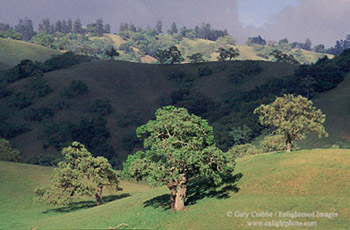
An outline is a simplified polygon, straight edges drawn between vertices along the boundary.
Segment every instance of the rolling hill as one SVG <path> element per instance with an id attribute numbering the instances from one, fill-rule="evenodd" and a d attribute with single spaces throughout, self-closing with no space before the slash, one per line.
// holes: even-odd
<path id="1" fill-rule="evenodd" d="M 285 153 L 272 153 L 246 157 L 238 160 L 236 169 L 236 173 L 242 173 L 243 177 L 233 186 L 226 185 L 210 193 L 199 187 L 189 190 L 186 211 L 174 213 L 168 209 L 168 189 L 164 187 L 156 188 L 150 188 L 145 185 L 126 181 L 122 181 L 123 191 L 111 194 L 105 194 L 110 202 L 98 207 L 94 207 L 94 200 L 80 201 L 64 207 L 60 206 L 56 207 L 37 203 L 33 205 L 33 195 L 32 190 L 36 187 L 46 185 L 53 168 L 5 162 L 0 162 L 0 180 L 3 184 L 0 188 L 0 229 L 70 229 L 74 228 L 93 229 L 108 229 L 123 224 L 119 229 L 127 228 L 142 229 L 258 229 L 254 225 L 262 222 L 295 221 L 309 224 L 314 227 L 302 227 L 302 229 L 315 229 L 315 222 L 318 229 L 330 229 L 339 230 L 347 228 L 350 215 L 349 185 L 350 169 L 349 150 L 335 150 L 315 149 Z M 336 213 L 336 217 L 320 217 L 298 218 L 278 217 L 278 211 L 284 212 L 323 213 Z M 273 217 L 253 217 L 243 218 L 235 217 L 236 211 L 241 213 L 264 212 L 272 213 Z M 272 228 L 259 226 L 259 230 Z"/>
<path id="2" fill-rule="evenodd" d="M 28 59 L 35 61 L 44 61 L 48 59 L 53 55 L 61 54 L 61 52 L 57 50 L 51 49 L 41 46 L 26 42 L 10 39 L 0 38 L 0 70 L 12 67 L 18 64 L 21 60 Z"/>
<path id="3" fill-rule="evenodd" d="M 269 61 L 273 61 L 273 57 L 270 56 L 271 51 L 276 48 L 269 46 L 254 45 L 250 46 L 242 44 L 231 45 L 224 42 L 216 41 L 212 41 L 204 39 L 195 38 L 191 39 L 187 38 L 183 38 L 179 44 L 176 44 L 185 59 L 185 62 L 189 62 L 187 56 L 197 52 L 203 53 L 207 61 L 216 61 L 219 54 L 217 51 L 219 47 L 239 49 L 240 54 L 235 60 L 252 60 Z M 285 53 L 293 55 L 300 63 L 313 63 L 326 55 L 330 58 L 334 56 L 329 54 L 316 53 L 316 52 L 299 49 L 291 49 L 289 50 L 283 50 Z M 117 49 L 123 44 L 127 43 L 130 39 L 124 39 L 120 36 L 115 34 L 106 34 L 102 37 L 93 37 L 90 39 L 99 39 L 108 43 L 112 45 Z M 148 55 L 143 55 L 137 47 L 133 47 L 134 51 L 137 55 L 137 56 L 141 56 L 141 62 L 146 63 L 154 63 L 158 61 L 155 58 Z M 160 35 L 160 38 L 166 39 L 166 37 L 170 35 L 163 34 L 165 35 Z M 126 52 L 120 50 L 121 56 Z M 171 36 L 169 39 L 173 39 Z"/>
<path id="4" fill-rule="evenodd" d="M 154 65 L 115 61 L 103 61 L 99 60 L 76 65 L 69 68 L 46 73 L 43 78 L 54 91 L 43 98 L 34 99 L 33 104 L 17 113 L 9 104 L 7 98 L 0 99 L 11 113 L 9 120 L 14 123 L 28 123 L 29 131 L 10 140 L 22 153 L 23 161 L 40 154 L 58 154 L 54 148 L 46 148 L 42 129 L 46 122 L 26 121 L 25 115 L 29 110 L 56 104 L 62 101 L 69 104 L 68 108 L 55 112 L 52 121 L 56 123 L 70 121 L 76 124 L 82 116 L 90 118 L 97 116 L 87 110 L 96 99 L 108 99 L 113 109 L 112 114 L 106 116 L 107 126 L 111 133 L 110 143 L 118 154 L 118 158 L 123 161 L 129 151 L 127 146 L 129 139 L 133 140 L 136 127 L 152 118 L 156 110 L 160 107 L 171 104 L 174 99 L 173 93 L 189 85 L 192 92 L 196 92 L 195 97 L 199 100 L 207 100 L 219 103 L 223 100 L 223 96 L 233 91 L 247 91 L 263 84 L 270 80 L 283 78 L 292 75 L 296 66 L 285 63 L 254 62 L 248 63 L 239 61 L 222 63 L 218 62 L 198 65 L 194 64 L 176 65 Z M 79 95 L 69 99 L 62 98 L 62 91 L 67 88 L 72 81 L 83 81 L 89 88 L 89 93 L 85 95 Z M 232 74 L 249 67 L 249 65 L 261 67 L 261 72 L 247 77 L 240 83 L 232 83 Z M 26 86 L 30 85 L 31 79 L 27 78 L 13 83 L 7 86 L 15 91 L 27 90 Z M 211 71 L 209 75 L 200 77 L 198 71 L 202 68 Z M 183 78 L 179 84 L 177 78 L 173 79 L 174 74 Z M 121 123 L 131 123 L 128 125 L 117 125 Z"/>

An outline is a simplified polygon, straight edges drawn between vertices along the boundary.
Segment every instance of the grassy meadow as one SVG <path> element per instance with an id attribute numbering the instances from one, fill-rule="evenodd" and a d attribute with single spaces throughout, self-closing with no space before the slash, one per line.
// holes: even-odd
<path id="1" fill-rule="evenodd" d="M 48 59 L 53 55 L 57 55 L 62 53 L 60 51 L 33 44 L 27 42 L 10 39 L 0 38 L 0 70 L 3 69 L 12 67 L 16 65 L 21 61 L 25 59 L 29 59 L 35 61 L 44 61 Z"/>
<path id="2" fill-rule="evenodd" d="M 35 187 L 47 184 L 53 168 L 32 165 L 0 162 L 0 180 L 3 184 L 0 188 L 1 200 L 0 229 L 73 229 L 79 227 L 79 229 L 108 229 L 120 225 L 119 229 L 225 229 L 257 229 L 247 225 L 257 221 L 293 221 L 317 223 L 317 228 L 313 227 L 302 229 L 346 229 L 350 215 L 350 202 L 348 198 L 350 194 L 350 150 L 336 150 L 315 149 L 284 153 L 277 152 L 246 157 L 237 161 L 236 172 L 243 175 L 239 181 L 232 185 L 227 184 L 215 191 L 208 191 L 201 185 L 192 185 L 189 191 L 187 199 L 187 209 L 182 212 L 171 212 L 168 199 L 168 189 L 164 187 L 156 188 L 151 188 L 146 185 L 125 181 L 120 184 L 124 190 L 116 193 L 105 193 L 105 204 L 96 208 L 94 199 L 78 201 L 69 206 L 51 206 L 40 203 L 35 203 L 32 192 Z M 291 218 L 267 217 L 263 218 L 251 217 L 246 218 L 235 217 L 234 213 L 269 212 L 273 213 L 278 211 L 287 212 L 308 212 L 337 213 L 338 217 L 330 218 Z M 267 227 L 259 227 L 259 229 L 272 229 Z M 301 229 L 291 227 L 289 229 Z"/>

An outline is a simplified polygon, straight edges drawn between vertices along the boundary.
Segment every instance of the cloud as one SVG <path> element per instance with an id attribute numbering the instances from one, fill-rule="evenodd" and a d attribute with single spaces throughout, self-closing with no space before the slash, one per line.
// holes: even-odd
<path id="1" fill-rule="evenodd" d="M 291 41 L 305 41 L 306 38 L 310 38 L 314 45 L 322 43 L 328 46 L 334 46 L 335 41 L 343 38 L 350 33 L 350 0 L 305 0 L 299 7 L 287 7 L 277 14 L 270 18 L 270 22 L 263 27 L 261 32 L 266 38 L 276 40 L 286 37 Z"/>

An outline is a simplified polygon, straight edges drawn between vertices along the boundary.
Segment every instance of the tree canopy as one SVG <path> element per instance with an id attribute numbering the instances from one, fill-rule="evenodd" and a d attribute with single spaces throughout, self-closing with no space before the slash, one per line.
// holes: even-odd
<path id="1" fill-rule="evenodd" d="M 233 175 L 235 163 L 232 157 L 223 152 L 215 146 L 213 132 L 213 128 L 208 125 L 207 121 L 197 116 L 189 114 L 186 109 L 169 106 L 157 110 L 156 115 L 156 119 L 150 121 L 137 129 L 137 136 L 144 139 L 144 151 L 140 151 L 133 155 L 129 155 L 128 159 L 124 165 L 124 172 L 132 177 L 139 179 L 145 179 L 154 184 L 165 185 L 170 189 L 170 198 L 171 208 L 177 211 L 184 209 L 188 181 L 192 178 L 199 178 L 204 179 L 210 184 L 216 185 L 220 184 L 226 179 Z"/>
<path id="2" fill-rule="evenodd" d="M 262 105 L 255 109 L 254 113 L 259 114 L 259 119 L 261 124 L 271 126 L 277 134 L 282 135 L 285 141 L 287 153 L 291 151 L 292 141 L 305 139 L 307 134 L 310 132 L 316 132 L 319 137 L 328 136 L 323 125 L 325 121 L 325 115 L 319 109 L 317 110 L 313 105 L 312 101 L 304 97 L 291 95 L 290 94 L 279 97 L 272 103 L 267 105 Z"/>
<path id="3" fill-rule="evenodd" d="M 103 157 L 93 157 L 84 146 L 78 142 L 73 142 L 71 146 L 63 149 L 62 153 L 64 157 L 63 161 L 59 162 L 57 168 L 55 168 L 54 173 L 51 179 L 51 185 L 47 188 L 40 188 L 35 190 L 36 197 L 37 196 L 48 203 L 55 204 L 68 204 L 72 202 L 74 197 L 86 195 L 91 196 L 95 195 L 97 205 L 102 205 L 102 191 L 104 187 L 109 187 L 115 190 L 120 190 L 119 185 L 119 175 L 111 166 L 107 159 Z"/>

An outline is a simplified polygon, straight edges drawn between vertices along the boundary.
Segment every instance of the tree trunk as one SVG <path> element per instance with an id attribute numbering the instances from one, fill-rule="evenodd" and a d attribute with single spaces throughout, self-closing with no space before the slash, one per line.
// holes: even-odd
<path id="1" fill-rule="evenodd" d="M 97 188 L 95 196 L 96 198 L 97 206 L 102 205 L 103 201 L 102 200 L 102 193 L 103 187 L 102 185 L 98 185 Z"/>
<path id="2" fill-rule="evenodd" d="M 169 188 L 170 192 L 170 205 L 171 209 L 174 209 L 175 208 L 176 192 L 176 186 L 175 182 L 171 182 L 173 183 L 170 183 L 166 186 Z"/>
<path id="3" fill-rule="evenodd" d="M 176 196 L 175 205 L 175 211 L 180 211 L 185 209 L 185 201 L 187 189 L 187 179 L 184 175 L 180 182 L 177 186 Z"/>
<path id="4" fill-rule="evenodd" d="M 289 140 L 287 140 L 286 145 L 286 150 L 287 152 L 291 152 L 291 141 Z"/>

